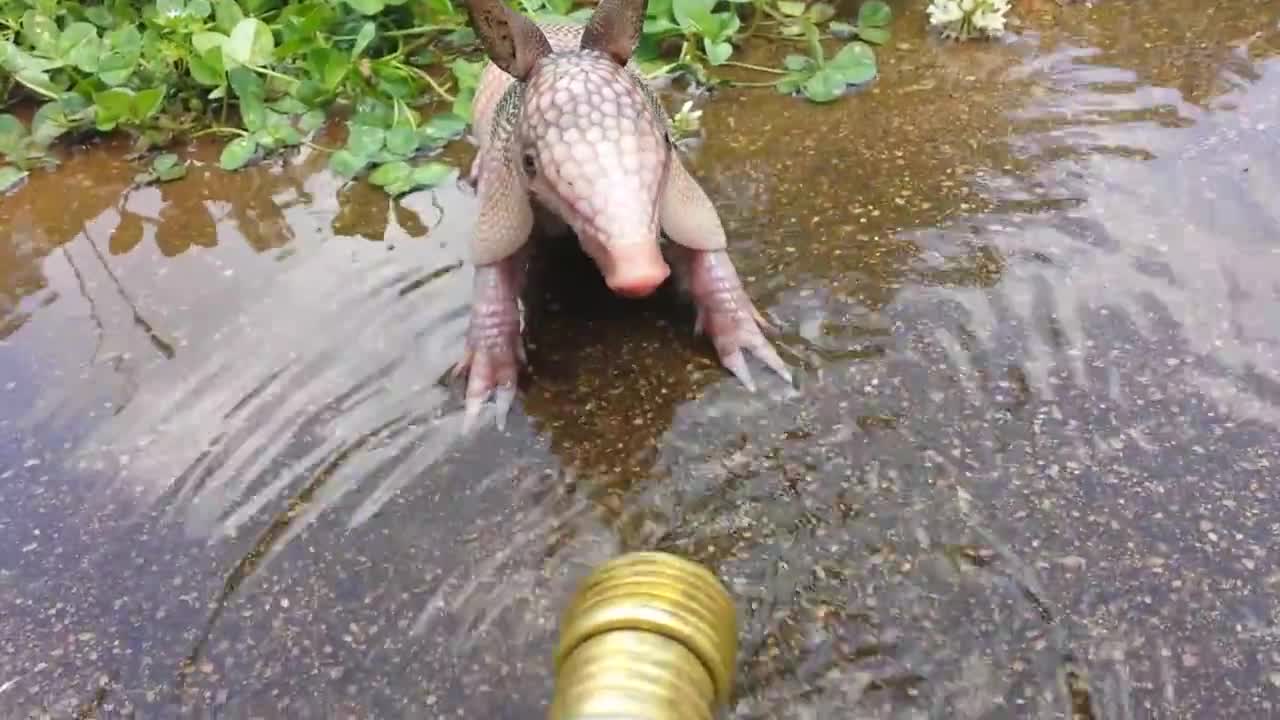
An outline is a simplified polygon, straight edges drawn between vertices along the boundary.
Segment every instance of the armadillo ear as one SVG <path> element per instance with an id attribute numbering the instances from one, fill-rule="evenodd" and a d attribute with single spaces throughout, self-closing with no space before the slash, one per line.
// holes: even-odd
<path id="1" fill-rule="evenodd" d="M 501 69 L 520 81 L 524 80 L 539 60 L 552 51 L 549 41 L 533 21 L 508 7 L 502 0 L 464 0 L 474 30 L 481 41 L 489 58 Z"/>
<path id="2" fill-rule="evenodd" d="M 630 60 L 641 35 L 646 9 L 646 0 L 601 0 L 581 35 L 580 48 L 600 51 L 609 55 L 620 65 L 624 65 Z"/>

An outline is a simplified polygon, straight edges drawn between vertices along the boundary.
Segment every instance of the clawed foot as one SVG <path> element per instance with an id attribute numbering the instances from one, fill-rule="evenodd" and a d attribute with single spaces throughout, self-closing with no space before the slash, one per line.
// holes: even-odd
<path id="1" fill-rule="evenodd" d="M 776 334 L 776 330 L 759 312 L 743 288 L 732 263 L 724 251 L 695 251 L 681 248 L 679 262 L 697 308 L 696 332 L 705 332 L 711 340 L 723 365 L 751 391 L 755 392 L 756 386 L 746 362 L 744 351 L 751 353 L 789 384 L 793 382 L 790 371 L 764 334 Z"/>
<path id="2" fill-rule="evenodd" d="M 518 298 L 521 284 L 519 274 L 512 261 L 507 260 L 490 266 L 479 266 L 476 271 L 475 291 L 464 355 L 451 372 L 454 380 L 467 376 L 462 434 L 466 434 L 474 427 L 482 406 L 492 395 L 494 399 L 496 424 L 499 430 L 505 429 L 505 422 L 516 393 L 520 369 L 528 364 L 521 337 L 522 327 L 521 311 Z"/>

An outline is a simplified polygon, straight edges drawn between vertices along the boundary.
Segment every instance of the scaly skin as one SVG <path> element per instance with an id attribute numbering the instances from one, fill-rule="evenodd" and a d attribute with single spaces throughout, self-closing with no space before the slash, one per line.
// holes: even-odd
<path id="1" fill-rule="evenodd" d="M 468 376 L 463 431 L 471 428 L 485 399 L 496 393 L 497 425 L 502 429 L 524 359 L 518 298 L 524 282 L 530 236 L 539 214 L 557 218 L 572 229 L 615 293 L 640 298 L 653 292 L 671 273 L 659 246 L 661 230 L 672 242 L 670 253 L 676 274 L 689 291 L 698 313 L 695 332 L 706 331 L 723 363 L 750 391 L 756 389 L 743 353 L 749 351 L 790 384 L 791 374 L 762 332 L 772 330 L 746 294 L 726 250 L 725 232 L 713 204 L 684 166 L 671 139 L 669 119 L 656 96 L 630 62 L 645 11 L 645 0 L 602 0 L 587 26 L 537 25 L 496 0 L 468 0 L 472 23 L 492 62 L 483 70 L 473 106 L 473 132 L 479 147 L 470 175 L 480 197 L 480 211 L 471 246 L 476 267 L 474 300 L 464 356 L 455 369 L 455 376 Z"/>

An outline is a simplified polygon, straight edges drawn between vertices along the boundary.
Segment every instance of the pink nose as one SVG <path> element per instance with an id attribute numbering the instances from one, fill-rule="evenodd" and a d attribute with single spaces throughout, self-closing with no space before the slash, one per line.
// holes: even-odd
<path id="1" fill-rule="evenodd" d="M 637 299 L 649 296 L 666 280 L 670 273 L 669 268 L 663 263 L 656 263 L 628 269 L 620 270 L 607 278 L 607 285 L 615 293 L 624 297 Z"/>

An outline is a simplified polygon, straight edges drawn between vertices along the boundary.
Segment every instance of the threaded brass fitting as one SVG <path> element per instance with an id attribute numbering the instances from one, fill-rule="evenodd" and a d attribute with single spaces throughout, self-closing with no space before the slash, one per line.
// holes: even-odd
<path id="1" fill-rule="evenodd" d="M 555 659 L 556 685 L 548 720 L 624 719 L 629 720 L 711 720 L 717 705 L 727 704 L 732 696 L 737 649 L 736 612 L 732 599 L 714 574 L 701 565 L 668 553 L 635 551 L 604 563 L 582 582 L 564 613 Z"/>

